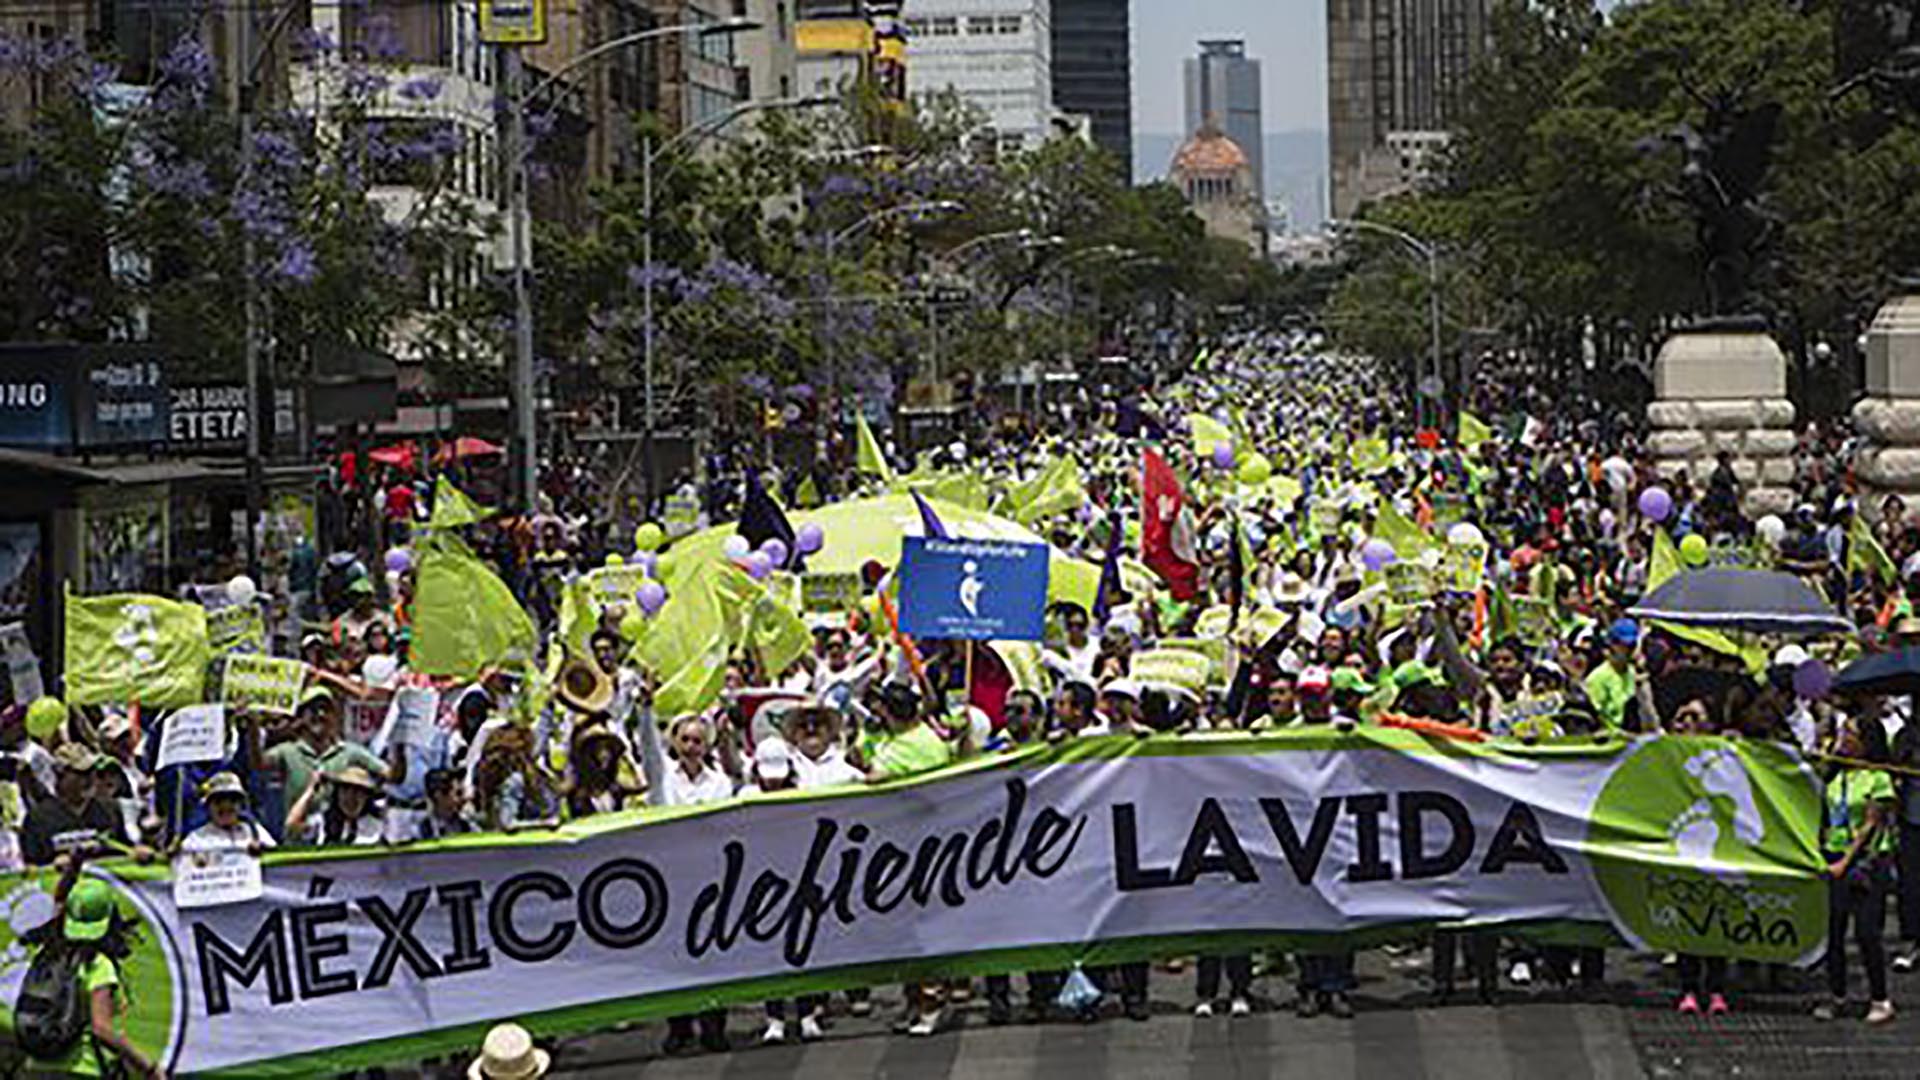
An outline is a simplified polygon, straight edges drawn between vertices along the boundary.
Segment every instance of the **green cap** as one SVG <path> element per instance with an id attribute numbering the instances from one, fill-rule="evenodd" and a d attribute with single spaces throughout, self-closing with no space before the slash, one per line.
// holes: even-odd
<path id="1" fill-rule="evenodd" d="M 333 696 L 330 690 L 324 686 L 311 686 L 304 691 L 299 700 L 299 709 L 303 710 L 308 706 L 317 702 L 332 704 Z"/>
<path id="2" fill-rule="evenodd" d="M 1341 667 L 1333 670 L 1330 677 L 1330 688 L 1336 692 L 1350 692 L 1365 696 L 1373 694 L 1377 688 L 1366 681 L 1362 673 L 1357 668 Z"/>
<path id="3" fill-rule="evenodd" d="M 1442 686 L 1446 681 L 1439 670 L 1417 660 L 1411 660 L 1395 669 L 1391 676 L 1392 685 L 1398 690 L 1402 691 L 1420 686 Z"/>
<path id="4" fill-rule="evenodd" d="M 66 938 L 75 941 L 97 941 L 104 937 L 110 928 L 116 903 L 111 888 L 101 881 L 86 878 L 75 884 L 67 899 L 63 929 Z"/>

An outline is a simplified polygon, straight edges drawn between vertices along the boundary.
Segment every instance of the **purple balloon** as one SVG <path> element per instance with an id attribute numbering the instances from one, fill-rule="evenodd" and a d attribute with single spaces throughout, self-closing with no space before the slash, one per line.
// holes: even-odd
<path id="1" fill-rule="evenodd" d="M 666 589 L 657 581 L 648 580 L 640 584 L 636 591 L 635 597 L 637 605 L 650 617 L 657 614 L 667 599 Z"/>
<path id="2" fill-rule="evenodd" d="M 1397 552 L 1390 543 L 1381 539 L 1370 539 L 1363 547 L 1361 553 L 1362 563 L 1368 571 L 1378 573 L 1386 567 L 1398 561 Z"/>
<path id="3" fill-rule="evenodd" d="M 1672 512 L 1672 498 L 1665 489 L 1658 487 L 1649 487 L 1640 494 L 1637 505 L 1641 514 L 1649 520 L 1656 523 L 1664 522 Z"/>
<path id="4" fill-rule="evenodd" d="M 1212 451 L 1212 462 L 1218 468 L 1224 470 L 1230 469 L 1234 466 L 1235 458 L 1234 447 L 1228 442 L 1216 443 Z"/>
<path id="5" fill-rule="evenodd" d="M 629 560 L 629 564 L 638 568 L 645 577 L 651 578 L 656 575 L 658 563 L 658 555 L 653 552 L 638 552 Z"/>
<path id="6" fill-rule="evenodd" d="M 764 580 L 771 572 L 773 567 L 772 561 L 764 551 L 756 551 L 749 554 L 741 563 L 742 567 L 751 578 L 757 581 Z"/>
<path id="7" fill-rule="evenodd" d="M 786 567 L 788 563 L 789 552 L 785 542 L 776 537 L 768 539 L 759 549 L 768 557 L 772 566 L 777 569 Z"/>
<path id="8" fill-rule="evenodd" d="M 388 571 L 396 573 L 404 573 L 411 567 L 411 556 L 409 550 L 402 548 L 397 548 L 387 551 L 385 558 L 385 566 Z"/>
<path id="9" fill-rule="evenodd" d="M 825 540 L 823 527 L 814 523 L 805 523 L 799 529 L 796 536 L 796 545 L 801 555 L 811 555 L 817 553 L 823 548 Z"/>
<path id="10" fill-rule="evenodd" d="M 1793 674 L 1793 683 L 1796 694 L 1800 697 L 1809 700 L 1822 700 L 1829 696 L 1833 687 L 1833 674 L 1823 661 L 1816 659 L 1809 659 L 1798 665 Z"/>

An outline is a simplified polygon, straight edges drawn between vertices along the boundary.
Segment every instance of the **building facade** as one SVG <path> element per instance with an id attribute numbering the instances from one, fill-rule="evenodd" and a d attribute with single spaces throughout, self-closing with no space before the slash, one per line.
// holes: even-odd
<path id="1" fill-rule="evenodd" d="M 1185 99 L 1187 131 L 1199 132 L 1210 127 L 1223 132 L 1244 152 L 1252 169 L 1255 193 L 1264 193 L 1264 133 L 1261 102 L 1262 80 L 1260 61 L 1247 56 L 1244 41 L 1223 39 L 1201 41 L 1199 55 L 1185 60 Z"/>
<path id="2" fill-rule="evenodd" d="M 1171 164 L 1168 177 L 1183 194 L 1192 210 L 1205 224 L 1208 234 L 1241 243 L 1257 255 L 1266 255 L 1266 208 L 1257 190 L 1252 162 L 1246 152 L 1217 126 L 1210 124 L 1203 126 L 1180 147 Z"/>
<path id="3" fill-rule="evenodd" d="M 1053 0 L 1051 18 L 1053 102 L 1060 111 L 1090 118 L 1093 141 L 1114 156 L 1124 174 L 1131 174 L 1133 156 L 1130 18 L 1128 0 Z"/>
<path id="4" fill-rule="evenodd" d="M 904 14 L 908 58 L 907 87 L 912 96 L 951 90 L 984 112 L 996 151 L 1013 154 L 1041 146 L 1053 133 L 1054 104 L 1050 0 L 931 0 L 910 5 Z"/>
<path id="5" fill-rule="evenodd" d="M 1328 104 L 1333 217 L 1350 218 L 1363 203 L 1402 191 L 1423 182 L 1463 107 L 1472 66 L 1487 52 L 1490 0 L 1328 0 Z"/>

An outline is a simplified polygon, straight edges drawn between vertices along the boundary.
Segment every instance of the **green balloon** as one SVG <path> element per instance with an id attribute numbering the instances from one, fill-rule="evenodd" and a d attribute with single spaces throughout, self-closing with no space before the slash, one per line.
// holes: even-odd
<path id="1" fill-rule="evenodd" d="M 44 739 L 50 737 L 62 727 L 68 716 L 68 709 L 63 701 L 54 697 L 40 697 L 29 706 L 26 718 L 26 724 L 29 734 L 36 739 Z"/>
<path id="2" fill-rule="evenodd" d="M 657 551 L 664 543 L 666 538 L 663 529 L 657 523 L 647 522 L 637 527 L 634 538 L 636 550 L 643 552 L 650 552 Z"/>
<path id="3" fill-rule="evenodd" d="M 1679 543 L 1679 552 L 1687 565 L 1693 567 L 1705 567 L 1709 557 L 1709 547 L 1705 538 L 1698 534 L 1689 534 Z"/>
<path id="4" fill-rule="evenodd" d="M 1253 453 L 1242 463 L 1239 470 L 1239 478 L 1245 484 L 1252 486 L 1263 484 L 1272 476 L 1273 468 L 1271 462 L 1265 455 Z"/>
<path id="5" fill-rule="evenodd" d="M 619 628 L 622 636 L 629 641 L 637 641 L 646 634 L 647 626 L 647 621 L 644 615 L 637 611 L 630 611 L 621 620 Z"/>

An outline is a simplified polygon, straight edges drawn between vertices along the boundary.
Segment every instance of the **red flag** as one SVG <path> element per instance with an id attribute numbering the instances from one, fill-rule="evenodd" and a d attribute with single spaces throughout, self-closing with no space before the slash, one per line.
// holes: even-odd
<path id="1" fill-rule="evenodd" d="M 997 731 L 1005 726 L 1006 700 L 1013 688 L 1013 677 L 1005 663 L 992 646 L 985 642 L 978 642 L 973 644 L 974 654 L 972 661 L 969 704 L 982 710 L 990 717 L 993 729 Z"/>
<path id="2" fill-rule="evenodd" d="M 1198 594 L 1199 566 L 1195 551 L 1193 528 L 1177 478 L 1163 459 L 1151 449 L 1144 453 L 1142 515 L 1142 561 L 1164 581 L 1175 600 L 1186 603 Z"/>

